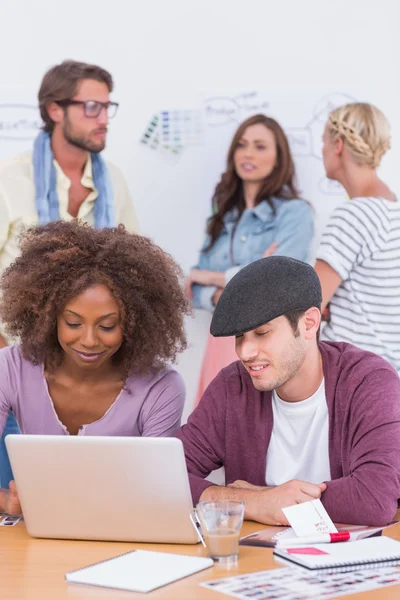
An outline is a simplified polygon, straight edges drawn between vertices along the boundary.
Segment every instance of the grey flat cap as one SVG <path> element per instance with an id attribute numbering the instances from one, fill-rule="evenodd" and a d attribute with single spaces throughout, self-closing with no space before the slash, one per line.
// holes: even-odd
<path id="1" fill-rule="evenodd" d="M 217 304 L 212 320 L 210 330 L 211 334 L 216 337 L 239 335 L 255 329 L 268 322 L 290 311 L 297 310 L 305 310 L 313 306 L 320 307 L 322 300 L 321 285 L 316 271 L 308 264 L 288 257 L 278 256 L 270 256 L 256 261 L 243 268 L 233 277 L 224 290 Z"/>

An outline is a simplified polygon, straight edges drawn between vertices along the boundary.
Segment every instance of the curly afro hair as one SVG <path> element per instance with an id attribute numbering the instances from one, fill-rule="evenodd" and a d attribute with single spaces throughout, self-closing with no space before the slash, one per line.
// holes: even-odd
<path id="1" fill-rule="evenodd" d="M 21 255 L 5 271 L 1 280 L 2 302 L 0 308 L 0 317 L 8 334 L 19 338 L 23 356 L 35 364 L 45 364 L 52 368 L 60 363 L 63 352 L 57 338 L 57 317 L 69 299 L 95 284 L 104 284 L 109 288 L 120 306 L 123 330 L 123 342 L 114 359 L 125 378 L 134 372 L 143 373 L 153 368 L 160 369 L 176 359 L 176 355 L 186 348 L 184 316 L 191 312 L 182 285 L 182 271 L 172 258 L 147 238 L 128 233 L 123 225 L 108 229 L 95 229 L 76 220 L 69 222 L 58 221 L 26 230 L 21 239 Z"/>

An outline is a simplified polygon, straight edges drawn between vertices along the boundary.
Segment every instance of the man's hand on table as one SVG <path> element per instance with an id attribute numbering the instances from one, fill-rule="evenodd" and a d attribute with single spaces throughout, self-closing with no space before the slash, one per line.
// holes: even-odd
<path id="1" fill-rule="evenodd" d="M 200 501 L 231 499 L 245 502 L 245 518 L 259 522 L 267 525 L 287 525 L 289 524 L 282 511 L 282 508 L 309 501 L 319 499 L 326 488 L 326 483 L 316 484 L 298 480 L 292 480 L 275 487 L 256 486 L 242 480 L 239 480 L 225 487 L 212 486 L 203 491 Z"/>

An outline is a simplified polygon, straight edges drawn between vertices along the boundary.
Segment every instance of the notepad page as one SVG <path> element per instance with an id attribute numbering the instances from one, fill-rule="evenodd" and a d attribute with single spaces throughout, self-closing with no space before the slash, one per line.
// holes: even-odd
<path id="1" fill-rule="evenodd" d="M 214 562 L 209 558 L 196 557 L 148 551 L 137 550 L 97 564 L 66 574 L 66 580 L 70 582 L 140 592 L 148 592 L 162 586 L 212 566 Z"/>
<path id="2" fill-rule="evenodd" d="M 345 542 L 325 544 L 309 544 L 306 546 L 296 546 L 297 550 L 304 548 L 314 548 L 323 553 L 315 555 L 309 554 L 293 554 L 288 552 L 288 548 L 282 549 L 275 549 L 275 554 L 307 567 L 312 568 L 337 567 L 362 563 L 366 564 L 380 561 L 400 559 L 400 542 L 394 540 L 383 536 L 383 537 L 372 538 L 360 540 L 353 542 Z"/>

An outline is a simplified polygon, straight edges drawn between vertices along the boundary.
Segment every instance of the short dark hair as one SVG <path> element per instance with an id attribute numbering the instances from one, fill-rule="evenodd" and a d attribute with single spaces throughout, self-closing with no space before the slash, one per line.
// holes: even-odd
<path id="1" fill-rule="evenodd" d="M 0 318 L 11 336 L 19 338 L 23 356 L 34 364 L 45 364 L 51 368 L 58 366 L 63 354 L 57 335 L 57 318 L 68 300 L 94 285 L 102 284 L 108 287 L 120 306 L 122 318 L 123 342 L 114 357 L 114 363 L 125 379 L 133 373 L 146 373 L 153 369 L 162 369 L 175 360 L 177 354 L 186 348 L 184 316 L 190 313 L 189 303 L 182 285 L 183 273 L 172 257 L 146 237 L 129 233 L 122 224 L 115 228 L 95 229 L 74 220 L 69 222 L 57 221 L 28 229 L 22 237 L 21 254 L 5 271 L 1 279 L 1 291 Z"/>
<path id="2" fill-rule="evenodd" d="M 47 71 L 43 78 L 38 94 L 39 107 L 41 116 L 44 123 L 43 129 L 48 132 L 53 132 L 54 124 L 48 113 L 47 107 L 53 102 L 59 102 L 65 100 L 70 100 L 76 93 L 79 82 L 85 79 L 92 79 L 106 84 L 110 93 L 113 89 L 113 80 L 111 74 L 107 71 L 99 66 L 71 60 L 65 60 L 60 64 L 54 66 Z"/>
<path id="3" fill-rule="evenodd" d="M 299 321 L 301 317 L 305 314 L 306 310 L 294 310 L 289 312 L 284 315 L 287 318 L 295 336 L 296 337 L 299 335 L 298 326 Z M 319 342 L 320 336 L 320 327 L 319 327 L 317 332 L 316 337 L 317 342 Z"/>

